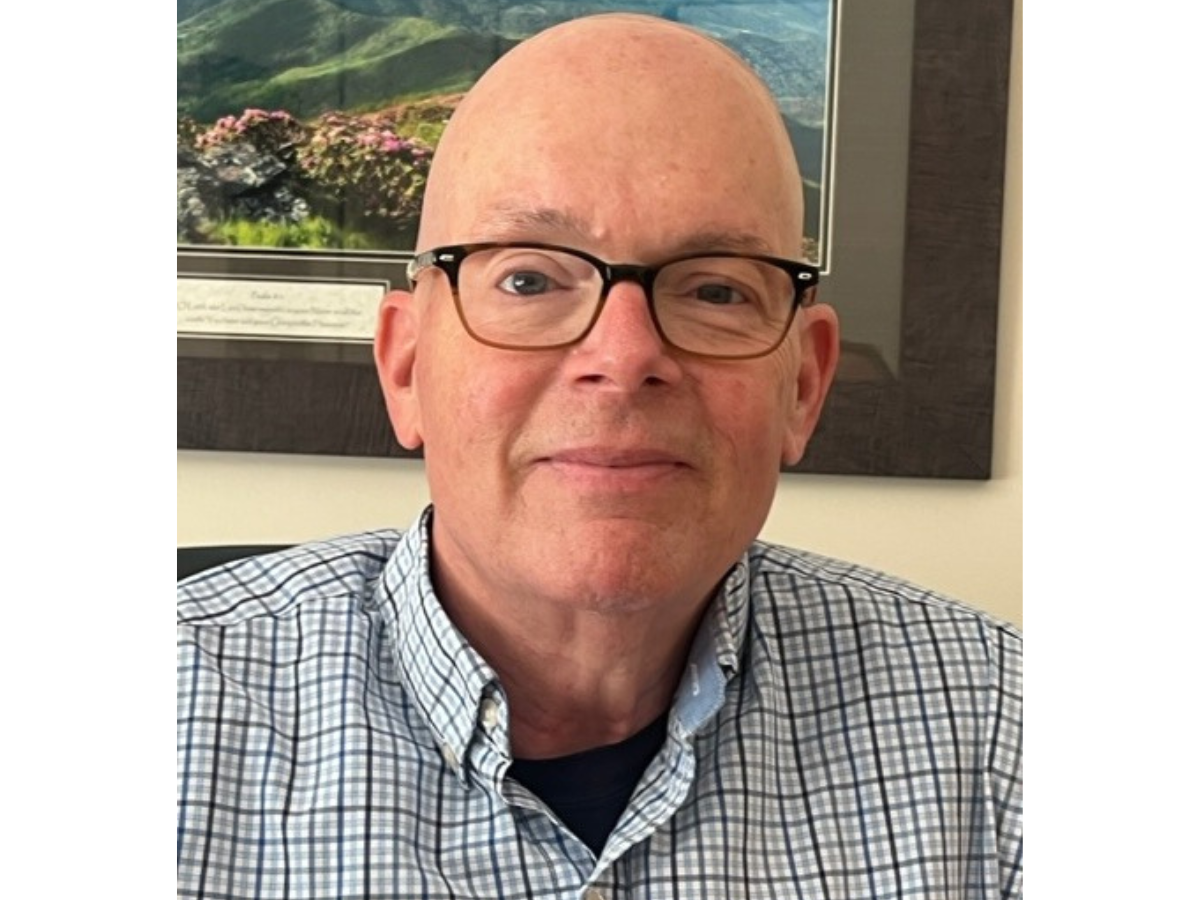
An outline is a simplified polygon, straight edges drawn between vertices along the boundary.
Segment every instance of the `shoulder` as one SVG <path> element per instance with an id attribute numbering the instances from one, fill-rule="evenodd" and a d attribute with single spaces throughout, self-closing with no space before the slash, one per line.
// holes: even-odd
<path id="1" fill-rule="evenodd" d="M 925 621 L 955 621 L 976 623 L 984 629 L 1001 629 L 1019 640 L 1021 632 L 1014 626 L 963 602 L 897 577 L 854 563 L 760 541 L 752 546 L 748 558 L 751 587 L 771 597 L 794 596 L 805 606 L 817 605 L 842 614 L 861 613 L 898 621 L 915 618 Z"/>
<path id="2" fill-rule="evenodd" d="M 1019 682 L 1023 640 L 1018 628 L 961 601 L 862 565 L 758 541 L 749 551 L 749 578 L 755 619 L 759 626 L 788 644 L 800 643 L 805 657 L 815 653 L 843 659 L 852 657 L 868 666 L 873 662 L 890 670 L 953 669 L 976 682 Z"/>
<path id="3" fill-rule="evenodd" d="M 180 627 L 233 626 L 264 617 L 279 617 L 294 614 L 307 604 L 334 601 L 353 602 L 370 597 L 387 561 L 402 535 L 396 530 L 379 530 L 295 546 L 278 552 L 243 559 L 196 574 L 179 582 L 177 586 L 177 621 Z"/>

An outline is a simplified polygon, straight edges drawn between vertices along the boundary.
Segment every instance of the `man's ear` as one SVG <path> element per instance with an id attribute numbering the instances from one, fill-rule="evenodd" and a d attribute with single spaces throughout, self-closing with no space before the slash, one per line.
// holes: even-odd
<path id="1" fill-rule="evenodd" d="M 374 354 L 377 371 L 392 427 L 400 444 L 411 451 L 417 449 L 423 442 L 420 409 L 415 367 L 417 344 L 417 316 L 413 294 L 403 291 L 394 291 L 387 294 L 382 301 L 374 345 Z"/>
<path id="2" fill-rule="evenodd" d="M 819 303 L 799 311 L 799 315 L 803 316 L 801 339 L 801 362 L 797 380 L 797 393 L 786 425 L 781 457 L 784 465 L 794 465 L 800 461 L 818 421 L 836 369 L 839 356 L 839 328 L 836 314 L 831 306 Z"/>

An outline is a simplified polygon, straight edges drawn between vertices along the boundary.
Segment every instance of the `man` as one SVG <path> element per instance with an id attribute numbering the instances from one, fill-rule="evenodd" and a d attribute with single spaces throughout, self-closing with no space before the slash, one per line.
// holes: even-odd
<path id="1" fill-rule="evenodd" d="M 800 263 L 803 193 L 792 150 L 768 92 L 742 62 L 708 38 L 661 20 L 614 14 L 566 23 L 525 42 L 499 61 L 462 102 L 438 149 L 425 198 L 412 290 L 385 298 L 375 348 L 381 382 L 397 437 L 406 447 L 423 447 L 433 506 L 406 534 L 382 532 L 302 547 L 202 575 L 180 587 L 180 897 L 1008 897 L 1021 895 L 1020 637 L 1013 629 L 950 601 L 861 568 L 754 542 L 772 502 L 780 465 L 801 459 L 837 364 L 835 313 L 812 300 L 815 272 Z"/>

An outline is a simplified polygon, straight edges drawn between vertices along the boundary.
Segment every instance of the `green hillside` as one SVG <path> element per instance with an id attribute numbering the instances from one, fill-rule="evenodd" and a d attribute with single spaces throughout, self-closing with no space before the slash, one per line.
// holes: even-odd
<path id="1" fill-rule="evenodd" d="M 251 107 L 286 110 L 304 119 L 330 109 L 358 110 L 379 108 L 399 100 L 458 90 L 468 85 L 512 43 L 489 35 L 479 35 L 421 18 L 389 18 L 353 12 L 326 0 L 227 0 L 180 25 L 178 55 L 178 113 L 204 122 Z"/>
<path id="2" fill-rule="evenodd" d="M 368 37 L 380 28 L 381 18 L 348 11 L 326 0 L 227 0 L 178 25 L 177 65 L 182 70 L 202 59 L 233 59 L 244 60 L 273 71 L 296 65 L 311 64 L 339 52 Z"/>
<path id="3" fill-rule="evenodd" d="M 494 40 L 460 32 L 379 57 L 331 60 L 318 66 L 290 69 L 274 77 L 214 94 L 210 99 L 211 108 L 239 109 L 249 107 L 287 110 L 299 118 L 310 118 L 328 110 L 363 111 L 381 108 L 405 100 L 465 90 L 502 51 Z"/>

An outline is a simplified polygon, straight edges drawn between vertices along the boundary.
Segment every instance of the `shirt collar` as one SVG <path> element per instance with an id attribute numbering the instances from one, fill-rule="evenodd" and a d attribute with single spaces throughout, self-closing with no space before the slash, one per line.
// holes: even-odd
<path id="1" fill-rule="evenodd" d="M 464 780 L 463 764 L 473 737 L 482 699 L 498 681 L 493 670 L 469 644 L 447 616 L 435 594 L 430 575 L 430 532 L 433 510 L 430 506 L 402 537 L 380 580 L 380 607 L 387 627 L 391 633 L 395 665 L 447 762 Z"/>
<path id="2" fill-rule="evenodd" d="M 681 738 L 690 737 L 716 715 L 725 701 L 725 684 L 740 671 L 741 650 L 745 637 L 749 606 L 748 558 L 744 554 L 722 581 L 697 630 L 673 705 L 673 718 Z"/>
<path id="3" fill-rule="evenodd" d="M 714 649 L 717 661 L 729 677 L 739 672 L 750 610 L 750 593 L 749 556 L 747 550 L 730 570 L 723 581 L 711 609 L 714 633 Z"/>

